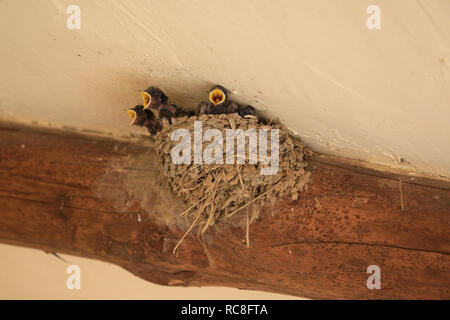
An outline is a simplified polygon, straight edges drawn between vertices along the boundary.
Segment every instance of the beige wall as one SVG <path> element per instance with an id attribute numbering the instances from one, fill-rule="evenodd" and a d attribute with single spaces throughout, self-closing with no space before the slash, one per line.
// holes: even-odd
<path id="1" fill-rule="evenodd" d="M 61 260 L 43 251 L 0 244 L 0 299 L 299 299 L 294 297 L 262 292 L 219 287 L 188 287 L 174 287 L 162 286 L 147 282 L 137 277 L 117 266 L 108 263 L 67 255 L 61 255 L 67 262 Z M 67 267 L 71 265 L 79 265 L 81 273 L 81 289 L 69 290 L 66 285 L 67 278 L 71 275 L 66 273 Z"/>
<path id="2" fill-rule="evenodd" d="M 3 0 L 0 4 L 0 118 L 12 120 L 95 129 L 120 135 L 141 130 L 129 127 L 124 109 L 140 102 L 139 91 L 151 84 L 160 86 L 176 101 L 191 107 L 197 105 L 212 84 L 219 83 L 233 90 L 234 98 L 276 115 L 304 139 L 313 150 L 330 154 L 382 163 L 393 166 L 405 165 L 411 170 L 425 171 L 430 174 L 450 176 L 450 1 L 446 0 L 349 0 L 345 1 L 325 0 L 184 1 L 178 0 L 163 1 Z M 64 264 L 53 257 L 25 249 L 8 249 L 2 246 L 0 251 L 1 271 L 0 297 L 161 297 L 192 297 L 191 292 L 206 297 L 237 297 L 238 291 L 227 289 L 171 289 L 154 287 L 110 265 L 77 258 L 72 259 L 84 265 L 91 280 L 82 293 L 67 292 L 64 288 Z M 66 29 L 66 7 L 75 3 L 81 7 L 81 30 Z M 377 3 L 381 8 L 381 30 L 366 29 L 366 7 Z M 45 292 L 46 283 L 55 283 Z"/>

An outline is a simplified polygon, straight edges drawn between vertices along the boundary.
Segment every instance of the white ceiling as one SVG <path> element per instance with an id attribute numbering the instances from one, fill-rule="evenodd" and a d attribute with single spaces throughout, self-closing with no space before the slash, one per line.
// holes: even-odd
<path id="1" fill-rule="evenodd" d="M 411 1 L 364 0 L 232 1 L 130 1 L 58 1 L 0 0 L 0 116 L 5 119 L 30 120 L 112 132 L 120 134 L 139 129 L 130 129 L 124 108 L 140 103 L 139 91 L 151 84 L 160 86 L 176 101 L 192 107 L 205 97 L 211 84 L 219 83 L 233 90 L 234 98 L 271 113 L 300 135 L 309 146 L 319 152 L 397 166 L 406 165 L 412 170 L 450 176 L 450 0 Z M 381 30 L 370 30 L 366 27 L 367 7 L 375 3 L 381 8 Z M 66 8 L 76 3 L 81 8 L 81 30 L 68 30 Z"/>

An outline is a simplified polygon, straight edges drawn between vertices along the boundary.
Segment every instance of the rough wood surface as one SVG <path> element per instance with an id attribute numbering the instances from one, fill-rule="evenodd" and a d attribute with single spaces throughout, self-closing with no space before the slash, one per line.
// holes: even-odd
<path id="1" fill-rule="evenodd" d="M 445 184 L 438 188 L 403 181 L 400 189 L 398 180 L 360 172 L 315 160 L 310 161 L 308 168 L 312 173 L 312 180 L 307 191 L 297 201 L 283 200 L 264 208 L 261 220 L 252 224 L 250 230 L 250 248 L 246 247 L 242 217 L 234 217 L 208 230 L 207 243 L 216 267 L 210 268 L 207 258 L 195 235 L 189 236 L 180 247 L 177 255 L 172 255 L 172 249 L 183 233 L 188 222 L 173 219 L 184 206 L 158 183 L 158 175 L 151 149 L 141 144 L 1 123 L 0 128 L 0 242 L 93 258 L 114 263 L 147 280 L 158 284 L 184 286 L 206 286 L 215 285 L 268 291 L 312 298 L 389 299 L 450 299 L 450 192 Z M 381 269 L 381 290 L 369 290 L 366 286 L 368 265 L 378 265 Z"/>

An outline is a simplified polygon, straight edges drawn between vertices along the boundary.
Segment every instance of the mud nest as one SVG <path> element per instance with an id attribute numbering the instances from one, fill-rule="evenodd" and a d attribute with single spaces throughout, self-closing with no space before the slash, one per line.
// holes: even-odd
<path id="1" fill-rule="evenodd" d="M 309 152 L 301 141 L 280 124 L 263 124 L 254 119 L 245 119 L 236 114 L 206 115 L 176 118 L 172 119 L 172 125 L 164 121 L 162 130 L 152 137 L 163 169 L 161 173 L 171 190 L 186 203 L 187 208 L 184 212 L 180 212 L 179 216 L 187 215 L 190 219 L 191 225 L 179 243 L 174 247 L 174 252 L 187 234 L 193 230 L 197 230 L 207 253 L 203 235 L 209 227 L 236 214 L 246 215 L 246 245 L 250 243 L 248 233 L 249 225 L 259 217 L 261 208 L 265 202 L 287 197 L 296 200 L 309 181 L 310 173 L 305 171 Z M 242 153 L 238 153 L 235 138 L 234 164 L 227 164 L 226 142 L 226 129 L 240 129 L 244 130 L 253 129 L 259 134 L 261 129 L 267 129 L 267 153 L 271 154 L 272 143 L 276 142 L 271 130 L 278 129 L 279 141 L 278 169 L 275 174 L 261 174 L 261 169 L 270 167 L 268 163 L 249 163 L 253 156 L 257 158 L 258 150 L 249 147 L 250 143 L 248 138 L 245 139 L 245 164 L 236 164 Z M 201 121 L 203 134 L 207 129 L 218 129 L 222 132 L 223 140 L 222 158 L 223 163 L 194 163 L 194 121 Z M 172 158 L 171 151 L 181 140 L 172 141 L 171 136 L 176 129 L 185 129 L 189 131 L 191 139 L 191 158 L 189 164 L 175 164 Z M 201 145 L 203 151 L 214 139 L 210 141 L 203 141 Z"/>

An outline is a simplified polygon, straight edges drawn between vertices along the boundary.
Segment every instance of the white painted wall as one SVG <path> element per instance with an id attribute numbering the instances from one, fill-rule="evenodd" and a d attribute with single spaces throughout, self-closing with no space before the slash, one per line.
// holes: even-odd
<path id="1" fill-rule="evenodd" d="M 125 0 L 121 1 L 55 0 L 0 0 L 0 115 L 3 119 L 30 120 L 94 129 L 122 134 L 131 130 L 124 109 L 140 102 L 139 91 L 151 84 L 160 86 L 176 101 L 192 107 L 205 97 L 211 84 L 219 83 L 235 91 L 234 98 L 279 116 L 287 125 L 298 133 L 310 147 L 320 152 L 397 166 L 402 158 L 411 163 L 410 168 L 433 174 L 450 176 L 450 1 L 446 0 L 347 0 L 237 1 Z M 367 30 L 366 25 L 366 7 L 377 3 L 381 9 L 381 30 Z M 81 7 L 81 30 L 68 30 L 66 9 L 72 3 Z"/>

